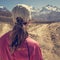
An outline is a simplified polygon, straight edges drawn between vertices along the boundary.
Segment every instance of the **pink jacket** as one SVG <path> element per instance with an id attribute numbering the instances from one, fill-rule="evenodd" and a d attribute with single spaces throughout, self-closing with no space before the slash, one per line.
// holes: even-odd
<path id="1" fill-rule="evenodd" d="M 15 50 L 13 54 L 11 54 L 9 46 L 10 39 L 9 38 L 9 33 L 11 32 L 6 33 L 4 36 L 3 35 L 0 39 L 0 60 L 43 60 L 42 57 L 41 51 L 39 46 L 38 43 L 29 37 L 20 45 L 22 46 L 19 46 L 17 50 Z"/>

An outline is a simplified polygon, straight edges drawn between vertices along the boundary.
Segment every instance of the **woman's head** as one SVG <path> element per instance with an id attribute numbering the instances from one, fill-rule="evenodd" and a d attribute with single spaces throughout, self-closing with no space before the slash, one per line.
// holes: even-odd
<path id="1" fill-rule="evenodd" d="M 19 17 L 21 17 L 24 21 L 28 22 L 31 18 L 31 15 L 30 6 L 23 4 L 17 4 L 12 10 L 13 22 L 15 23 L 16 22 L 16 18 Z"/>

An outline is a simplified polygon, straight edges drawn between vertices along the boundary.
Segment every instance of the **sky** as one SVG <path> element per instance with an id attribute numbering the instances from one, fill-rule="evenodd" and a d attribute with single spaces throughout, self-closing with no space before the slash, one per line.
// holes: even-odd
<path id="1" fill-rule="evenodd" d="M 56 6 L 60 8 L 60 0 L 0 0 L 0 6 L 5 6 L 7 9 L 12 10 L 13 7 L 17 5 L 15 4 L 26 4 L 33 7 L 37 8 L 41 9 L 40 8 L 45 6 L 49 4 L 50 5 Z"/>

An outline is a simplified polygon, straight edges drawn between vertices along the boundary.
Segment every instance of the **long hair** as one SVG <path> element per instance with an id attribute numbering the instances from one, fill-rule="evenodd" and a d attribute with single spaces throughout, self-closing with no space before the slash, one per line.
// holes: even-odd
<path id="1" fill-rule="evenodd" d="M 18 47 L 16 46 L 21 45 L 21 44 L 25 39 L 26 41 L 26 39 L 28 36 L 28 32 L 24 30 L 23 25 L 27 24 L 26 23 L 26 21 L 25 23 L 21 17 L 17 17 L 16 20 L 17 20 L 14 27 L 13 28 L 13 29 L 10 35 L 11 41 L 12 39 L 11 47 Z M 19 40 L 18 36 L 19 34 L 20 38 Z"/>

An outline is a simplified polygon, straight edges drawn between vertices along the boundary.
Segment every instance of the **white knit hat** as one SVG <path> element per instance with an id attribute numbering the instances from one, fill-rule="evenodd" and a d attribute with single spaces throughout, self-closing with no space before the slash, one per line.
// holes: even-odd
<path id="1" fill-rule="evenodd" d="M 28 21 L 31 19 L 31 13 L 30 6 L 23 4 L 17 4 L 12 10 L 13 21 L 16 22 L 16 18 L 19 17 L 21 17 L 23 20 Z"/>

